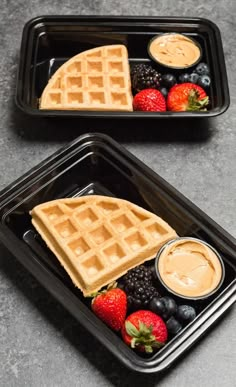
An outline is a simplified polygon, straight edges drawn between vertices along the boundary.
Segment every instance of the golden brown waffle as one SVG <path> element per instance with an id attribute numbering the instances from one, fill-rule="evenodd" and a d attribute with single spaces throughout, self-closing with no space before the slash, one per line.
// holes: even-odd
<path id="1" fill-rule="evenodd" d="M 130 74 L 127 49 L 124 45 L 107 45 L 85 51 L 73 57 L 65 63 L 57 70 L 49 81 L 42 94 L 40 101 L 40 109 L 67 110 L 87 110 L 110 111 L 133 111 Z"/>
<path id="2" fill-rule="evenodd" d="M 120 277 L 130 269 L 154 257 L 161 246 L 167 241 L 176 237 L 176 233 L 164 220 L 152 213 L 130 202 L 120 199 L 102 196 L 92 195 L 76 198 L 60 199 L 38 205 L 31 211 L 32 223 L 53 253 L 54 253 L 69 275 L 74 283 L 86 296 L 100 289 Z"/>

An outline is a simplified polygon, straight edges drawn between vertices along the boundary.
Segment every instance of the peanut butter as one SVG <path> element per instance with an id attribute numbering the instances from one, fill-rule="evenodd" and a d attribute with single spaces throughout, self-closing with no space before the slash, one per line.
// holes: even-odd
<path id="1" fill-rule="evenodd" d="M 164 65 L 172 67 L 184 68 L 192 65 L 197 62 L 201 54 L 200 49 L 196 43 L 191 39 L 181 34 L 171 34 L 164 34 L 152 40 L 149 47 L 149 51 L 152 57 Z"/>
<path id="2" fill-rule="evenodd" d="M 160 255 L 158 262 L 159 275 L 168 288 L 180 295 L 190 297 L 197 297 L 206 295 L 212 292 L 220 283 L 222 276 L 222 267 L 219 259 L 212 249 L 200 241 L 188 239 L 179 239 L 166 246 Z"/>

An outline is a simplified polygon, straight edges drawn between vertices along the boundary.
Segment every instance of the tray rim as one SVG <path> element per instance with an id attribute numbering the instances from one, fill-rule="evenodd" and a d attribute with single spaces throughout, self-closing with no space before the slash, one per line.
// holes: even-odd
<path id="1" fill-rule="evenodd" d="M 194 212 L 205 219 L 214 229 L 218 228 L 221 234 L 230 241 L 230 242 L 236 249 L 236 239 L 196 205 L 171 184 L 124 147 L 111 137 L 106 134 L 98 132 L 88 132 L 83 134 L 61 147 L 36 165 L 32 168 L 31 168 L 0 191 L 0 208 L 8 202 L 11 198 L 11 196 L 16 196 L 14 191 L 17 187 L 17 193 L 21 193 L 21 188 L 23 185 L 23 189 L 27 188 L 30 183 L 36 179 L 37 180 L 48 173 L 48 169 L 45 173 L 44 168 L 47 167 L 53 168 L 57 163 L 62 161 L 64 157 L 66 158 L 66 152 L 71 148 L 76 147 L 72 152 L 77 154 L 77 145 L 87 139 L 93 142 L 93 138 L 99 138 L 100 142 L 105 144 L 106 142 L 125 158 L 138 170 L 138 167 L 145 171 L 145 176 L 148 176 L 152 180 L 160 181 L 161 183 L 169 193 L 177 195 L 181 198 L 181 204 L 187 206 L 190 211 L 190 207 L 192 207 Z"/>
<path id="2" fill-rule="evenodd" d="M 119 360 L 129 368 L 136 371 L 144 373 L 154 373 L 163 371 L 171 365 L 176 360 L 206 332 L 211 326 L 236 300 L 236 277 L 214 301 L 214 305 L 208 311 L 208 317 L 200 319 L 198 327 L 193 324 L 191 333 L 187 329 L 187 339 L 185 342 L 183 335 L 181 340 L 177 339 L 175 351 L 168 356 L 162 361 L 156 362 L 152 359 L 144 364 L 143 360 L 134 356 L 132 351 L 126 356 L 127 351 L 122 350 L 117 352 L 117 348 L 110 345 L 109 337 L 115 334 L 107 327 L 102 327 L 102 332 L 97 337 Z M 90 320 L 82 321 L 81 315 L 81 306 L 83 315 L 85 307 L 87 309 L 87 313 L 91 314 L 89 308 L 82 303 L 73 293 L 71 293 L 64 283 L 56 278 L 39 260 L 36 255 L 31 253 L 25 244 L 16 237 L 6 226 L 0 223 L 0 240 L 8 249 L 36 278 L 45 288 L 75 316 L 78 321 L 88 329 L 92 334 L 94 325 L 97 321 Z M 75 145 L 74 152 L 78 151 L 79 146 L 83 143 L 89 145 L 93 138 L 99 138 L 101 142 L 106 141 L 129 160 L 134 163 L 136 168 L 144 167 L 143 173 L 147 170 L 154 178 L 159 176 L 159 175 L 110 137 L 106 135 L 98 133 L 89 133 L 79 137 L 66 146 L 61 148 L 39 164 L 39 168 L 33 168 L 23 176 L 23 180 L 18 179 L 3 190 L 0 194 L 0 208 L 20 192 L 20 189 L 17 190 L 17 186 L 24 186 L 25 178 L 29 177 L 28 184 L 34 179 L 34 175 L 47 164 L 54 166 L 58 161 L 58 155 L 63 158 L 63 154 Z M 76 303 L 80 305 L 78 316 L 73 308 Z M 228 236 L 232 238 L 231 242 L 236 246 L 236 241 L 229 233 Z M 36 265 L 39 274 L 37 277 L 35 274 L 35 269 Z M 50 277 L 54 278 L 52 282 L 47 280 Z M 57 288 L 65 293 L 56 292 Z M 117 346 L 119 347 L 120 338 L 118 338 Z M 162 177 L 161 181 L 167 182 Z M 104 331 L 105 333 L 105 344 L 104 341 Z M 45 174 L 51 172 L 47 170 Z M 207 220 L 207 215 L 203 213 Z M 15 246 L 13 241 L 17 241 Z M 217 318 L 215 320 L 215 314 L 217 314 Z M 177 352 L 177 357 L 173 356 Z M 178 190 L 178 194 L 182 195 Z M 194 203 L 190 202 L 186 205 Z M 173 189 L 175 187 L 169 186 Z"/>
<path id="3" fill-rule="evenodd" d="M 227 111 L 230 105 L 230 97 L 227 72 L 223 46 L 220 29 L 212 20 L 201 17 L 194 17 L 188 16 L 184 17 L 176 16 L 157 16 L 111 15 L 39 15 L 28 20 L 23 27 L 20 49 L 20 56 L 18 64 L 15 95 L 15 103 L 18 108 L 25 113 L 35 117 L 63 117 L 108 118 L 131 119 L 150 119 L 157 118 L 161 119 L 174 118 L 211 118 L 222 114 Z M 23 86 L 21 82 L 23 78 L 26 53 L 29 37 L 30 39 L 29 31 L 36 23 L 50 22 L 54 22 L 58 19 L 62 19 L 70 21 L 83 22 L 87 20 L 100 22 L 106 18 L 106 23 L 111 22 L 124 22 L 128 20 L 139 22 L 146 20 L 144 23 L 151 22 L 162 22 L 168 19 L 169 22 L 200 22 L 209 26 L 214 33 L 218 47 L 223 55 L 219 55 L 218 49 L 216 53 L 218 57 L 219 67 L 220 73 L 224 73 L 225 81 L 223 83 L 224 97 L 224 103 L 220 106 L 208 111 L 202 112 L 172 112 L 168 111 L 164 112 L 141 112 L 138 111 L 134 112 L 91 111 L 61 110 L 40 110 L 29 105 L 20 99 L 20 95 Z M 24 59 L 22 64 L 22 55 Z"/>

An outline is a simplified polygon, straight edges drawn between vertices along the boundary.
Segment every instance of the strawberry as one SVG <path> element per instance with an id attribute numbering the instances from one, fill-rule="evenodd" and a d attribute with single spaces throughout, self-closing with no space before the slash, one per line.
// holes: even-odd
<path id="1" fill-rule="evenodd" d="M 125 292 L 121 289 L 115 287 L 117 283 L 114 283 L 107 287 L 107 289 L 97 293 L 93 299 L 91 305 L 93 312 L 106 324 L 115 331 L 119 331 L 124 323 L 127 311 L 127 297 Z"/>
<path id="2" fill-rule="evenodd" d="M 148 310 L 138 310 L 127 317 L 122 327 L 121 332 L 122 337 L 125 343 L 132 348 L 136 348 L 140 352 L 152 353 L 154 349 L 158 349 L 164 345 L 167 339 L 167 329 L 166 325 L 160 316 Z"/>
<path id="3" fill-rule="evenodd" d="M 209 98 L 203 88 L 196 84 L 186 82 L 188 83 L 177 84 L 172 87 L 169 91 L 167 98 L 167 109 L 171 111 L 195 111 L 206 110 L 206 106 L 207 106 L 209 102 Z"/>
<path id="4" fill-rule="evenodd" d="M 133 100 L 133 106 L 134 110 L 145 111 L 166 111 L 166 102 L 164 97 L 160 91 L 159 90 L 148 88 L 150 89 L 145 89 L 136 94 Z"/>

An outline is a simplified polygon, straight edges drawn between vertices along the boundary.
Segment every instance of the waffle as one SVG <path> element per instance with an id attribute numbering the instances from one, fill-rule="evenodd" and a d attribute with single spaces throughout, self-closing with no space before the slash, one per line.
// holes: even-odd
<path id="1" fill-rule="evenodd" d="M 73 57 L 62 65 L 54 74 L 49 81 L 42 94 L 39 105 L 39 109 L 68 110 L 82 110 L 115 111 L 133 111 L 131 84 L 127 48 L 123 45 L 107 45 L 85 51 Z"/>
<path id="2" fill-rule="evenodd" d="M 104 196 L 91 195 L 78 198 L 58 199 L 38 205 L 31 210 L 32 223 L 50 249 L 54 253 L 69 275 L 74 283 L 86 296 L 100 289 L 123 275 L 130 269 L 154 257 L 161 246 L 167 241 L 176 237 L 176 233 L 164 220 L 152 213 L 128 201 Z"/>

